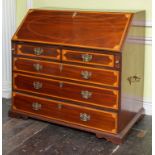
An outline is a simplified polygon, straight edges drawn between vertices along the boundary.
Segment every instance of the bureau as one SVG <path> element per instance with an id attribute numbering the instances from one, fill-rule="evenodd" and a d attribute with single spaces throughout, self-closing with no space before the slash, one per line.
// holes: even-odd
<path id="1" fill-rule="evenodd" d="M 145 11 L 110 12 L 59 10 L 37 9 L 30 9 L 12 39 L 12 106 L 8 114 L 12 117 L 34 118 L 79 129 L 90 132 L 95 133 L 98 138 L 104 138 L 116 144 L 122 143 L 125 137 L 133 125 L 142 117 L 144 112 L 142 103 L 144 74 L 144 44 L 138 42 L 133 38 L 137 35 L 143 36 L 145 33 L 144 28 L 135 24 L 145 20 Z"/>

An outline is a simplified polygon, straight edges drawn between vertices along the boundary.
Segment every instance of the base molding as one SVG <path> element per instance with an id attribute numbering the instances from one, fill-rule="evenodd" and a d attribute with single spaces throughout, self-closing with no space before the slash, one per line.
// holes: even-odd
<path id="1" fill-rule="evenodd" d="M 152 102 L 150 101 L 145 101 L 144 99 L 143 104 L 143 105 L 145 112 L 143 112 L 147 115 L 152 115 Z"/>
<path id="2" fill-rule="evenodd" d="M 70 127 L 75 128 L 81 130 L 82 130 L 96 134 L 96 137 L 99 138 L 105 138 L 106 140 L 111 142 L 115 144 L 120 144 L 124 142 L 124 140 L 126 137 L 129 131 L 131 130 L 132 126 L 144 116 L 144 109 L 142 108 L 133 118 L 123 130 L 119 133 L 113 134 L 106 132 L 100 131 L 93 129 L 88 128 L 81 126 L 76 125 L 74 124 L 68 123 L 61 121 L 55 120 L 51 118 L 42 117 L 29 114 L 17 112 L 18 111 L 10 110 L 9 112 L 9 116 L 15 118 L 21 118 L 26 119 L 30 117 L 37 119 L 39 119 L 45 121 L 46 121 L 57 124 Z"/>

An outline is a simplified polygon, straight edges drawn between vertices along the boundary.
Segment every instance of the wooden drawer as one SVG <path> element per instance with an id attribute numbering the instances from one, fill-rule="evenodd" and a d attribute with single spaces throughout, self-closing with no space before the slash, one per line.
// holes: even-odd
<path id="1" fill-rule="evenodd" d="M 44 58 L 51 59 L 60 60 L 60 51 L 59 49 L 55 47 L 41 46 L 30 45 L 24 44 L 17 44 L 15 50 L 15 54 L 23 56 L 34 56 L 40 58 Z"/>
<path id="2" fill-rule="evenodd" d="M 52 100 L 45 99 L 38 97 L 16 93 L 13 93 L 13 110 L 16 111 L 24 113 L 31 116 L 39 116 L 43 118 L 46 118 L 63 122 L 76 125 L 85 127 L 89 127 L 90 129 L 94 129 L 102 131 L 106 131 L 112 133 L 116 133 L 117 131 L 117 113 L 108 112 L 80 106 L 60 102 Z"/>
<path id="3" fill-rule="evenodd" d="M 65 77 L 76 80 L 77 81 L 83 81 L 88 83 L 97 84 L 101 85 L 106 86 L 118 87 L 119 85 L 119 71 L 113 70 L 99 69 L 90 67 L 86 67 L 74 65 L 71 65 L 63 64 L 63 68 L 61 74 L 64 78 Z"/>
<path id="4" fill-rule="evenodd" d="M 32 76 L 25 75 L 19 74 L 15 74 L 14 72 L 14 89 L 17 90 L 22 90 L 27 92 L 31 92 L 48 96 L 65 99 L 75 101 L 81 102 L 86 104 L 115 109 L 118 109 L 118 92 L 117 90 L 102 88 L 73 83 L 49 79 L 44 78 L 40 78 Z"/>
<path id="5" fill-rule="evenodd" d="M 65 49 L 63 50 L 62 51 L 62 60 L 65 62 L 75 62 L 84 64 L 99 65 L 99 66 L 114 67 L 119 68 L 120 66 L 119 67 L 120 60 L 119 62 L 119 57 L 111 54 L 102 54 L 90 52 L 83 52 L 71 50 L 67 50 Z"/>
<path id="6" fill-rule="evenodd" d="M 60 63 L 52 62 L 38 60 L 32 59 L 23 58 L 19 57 L 14 57 L 13 62 L 14 66 L 13 64 L 13 70 L 16 71 L 28 72 L 33 73 L 49 75 L 50 77 L 50 75 L 55 76 L 60 76 L 60 71 L 61 65 Z"/>
<path id="7" fill-rule="evenodd" d="M 74 65 L 62 64 L 54 62 L 43 61 L 30 59 L 21 58 L 19 57 L 15 57 L 14 60 L 13 70 L 16 71 L 23 71 L 35 73 L 40 74 L 44 74 L 48 76 L 57 76 L 61 78 L 64 78 L 79 81 L 86 82 L 90 83 L 103 85 L 115 87 L 118 87 L 119 83 L 119 73 L 118 71 L 102 69 L 97 69 L 89 67 L 76 66 Z"/>

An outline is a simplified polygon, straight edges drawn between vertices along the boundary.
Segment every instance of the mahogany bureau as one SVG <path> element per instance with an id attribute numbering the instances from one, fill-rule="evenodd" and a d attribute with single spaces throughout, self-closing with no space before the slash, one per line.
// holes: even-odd
<path id="1" fill-rule="evenodd" d="M 144 45 L 132 40 L 135 35 L 144 35 L 144 28 L 134 24 L 145 20 L 145 11 L 133 12 L 108 12 L 86 11 L 75 11 L 36 9 L 30 9 L 12 39 L 12 71 L 13 75 L 12 94 L 12 106 L 9 115 L 12 117 L 30 117 L 55 123 L 95 133 L 98 138 L 105 138 L 110 141 L 118 144 L 123 142 L 124 138 L 133 125 L 143 116 L 143 106 L 140 100 L 143 96 L 144 66 Z"/>

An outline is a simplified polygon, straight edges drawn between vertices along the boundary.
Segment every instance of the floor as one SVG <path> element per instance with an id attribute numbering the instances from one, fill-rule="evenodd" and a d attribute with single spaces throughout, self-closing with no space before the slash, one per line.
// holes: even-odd
<path id="1" fill-rule="evenodd" d="M 21 119 L 10 118 L 7 116 L 8 110 L 10 107 L 10 100 L 3 99 L 3 105 L 2 103 L 3 113 L 3 155 L 152 155 L 152 116 L 146 116 L 133 127 L 126 140 L 124 144 L 119 145 L 115 145 L 103 139 L 97 139 L 94 134 L 89 133 L 70 128 L 32 119 L 25 120 Z"/>

